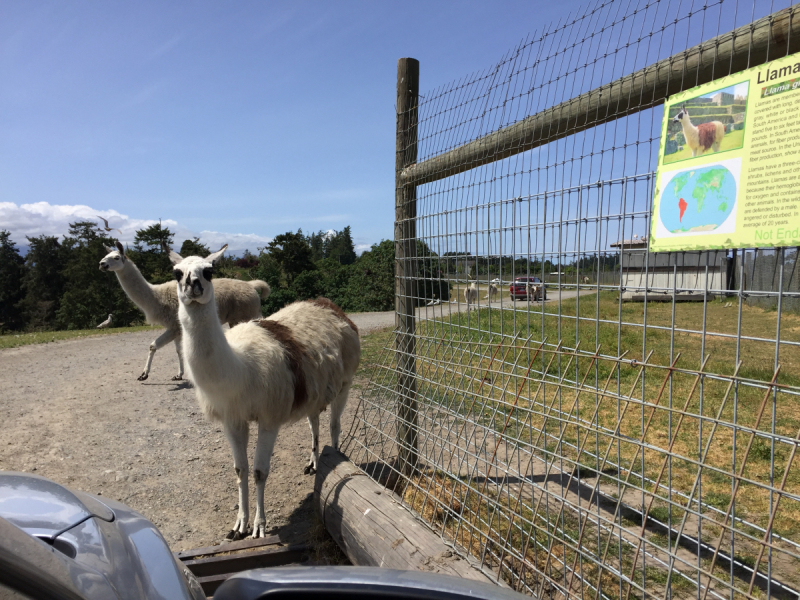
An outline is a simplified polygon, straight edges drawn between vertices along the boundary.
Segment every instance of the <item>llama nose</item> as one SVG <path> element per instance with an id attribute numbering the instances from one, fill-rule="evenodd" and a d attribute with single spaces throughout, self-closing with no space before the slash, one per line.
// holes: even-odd
<path id="1" fill-rule="evenodd" d="M 203 293 L 203 288 L 200 282 L 199 278 L 192 280 L 191 276 L 188 276 L 186 281 L 185 288 L 186 292 L 188 296 L 201 296 Z"/>

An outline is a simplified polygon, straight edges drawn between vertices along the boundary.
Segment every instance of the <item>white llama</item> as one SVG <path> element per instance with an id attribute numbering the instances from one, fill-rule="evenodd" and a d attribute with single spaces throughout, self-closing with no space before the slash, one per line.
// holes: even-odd
<path id="1" fill-rule="evenodd" d="M 720 121 L 713 121 L 695 126 L 692 124 L 685 105 L 684 105 L 679 113 L 673 118 L 673 122 L 677 122 L 681 124 L 682 130 L 687 144 L 691 150 L 693 157 L 703 153 L 711 147 L 714 152 L 718 152 L 725 133 L 725 126 Z"/>
<path id="2" fill-rule="evenodd" d="M 155 352 L 174 340 L 179 359 L 179 372 L 172 380 L 182 380 L 184 372 L 184 365 L 180 340 L 181 332 L 178 316 L 178 298 L 175 284 L 171 282 L 153 285 L 146 281 L 134 263 L 127 257 L 121 244 L 116 241 L 116 249 L 105 247 L 108 254 L 100 262 L 100 270 L 114 272 L 125 292 L 134 304 L 144 312 L 147 322 L 165 327 L 165 331 L 150 344 L 149 352 L 144 369 L 137 380 L 142 381 L 147 380 Z M 246 282 L 230 279 L 219 279 L 217 285 L 217 304 L 221 320 L 232 326 L 261 316 L 261 299 L 268 297 L 270 290 L 268 284 L 259 280 Z M 181 257 L 172 251 L 171 256 Z"/>
<path id="3" fill-rule="evenodd" d="M 486 298 L 488 299 L 490 304 L 498 296 L 499 292 L 497 285 L 490 283 L 488 286 Z"/>
<path id="4" fill-rule="evenodd" d="M 477 302 L 478 296 L 478 288 L 476 282 L 471 282 L 464 290 L 464 295 L 465 301 L 467 305 L 467 309 L 469 309 L 472 303 Z"/>
<path id="5" fill-rule="evenodd" d="M 312 431 L 312 452 L 305 473 L 315 472 L 318 459 L 319 414 L 331 405 L 330 426 L 332 446 L 338 451 L 340 419 L 360 356 L 360 343 L 357 328 L 335 304 L 324 298 L 293 303 L 267 318 L 240 324 L 224 332 L 218 316 L 215 297 L 216 279 L 212 285 L 213 265 L 228 245 L 205 258 L 191 257 L 176 262 L 174 269 L 180 303 L 178 313 L 184 334 L 182 344 L 190 378 L 194 382 L 198 401 L 206 416 L 222 423 L 232 449 L 239 490 L 239 511 L 229 539 L 241 539 L 247 532 L 249 516 L 248 460 L 247 455 L 248 421 L 258 423 L 258 436 L 254 460 L 254 478 L 256 486 L 256 510 L 252 538 L 265 536 L 264 491 L 275 441 L 282 425 L 307 417 Z"/>
<path id="6" fill-rule="evenodd" d="M 526 295 L 528 301 L 541 301 L 541 285 L 528 283 L 526 286 Z"/>

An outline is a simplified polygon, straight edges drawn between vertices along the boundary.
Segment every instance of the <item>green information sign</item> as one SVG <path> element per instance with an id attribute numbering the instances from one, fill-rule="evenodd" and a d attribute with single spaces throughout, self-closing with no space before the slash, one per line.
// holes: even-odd
<path id="1" fill-rule="evenodd" d="M 800 53 L 673 95 L 666 101 L 651 225 L 650 249 L 656 251 L 787 246 L 800 246 Z"/>

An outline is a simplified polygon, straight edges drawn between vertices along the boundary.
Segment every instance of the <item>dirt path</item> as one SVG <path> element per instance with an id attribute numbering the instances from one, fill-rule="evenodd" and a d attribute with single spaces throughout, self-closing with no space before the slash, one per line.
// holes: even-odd
<path id="1" fill-rule="evenodd" d="M 28 346 L 0 351 L 0 470 L 31 471 L 73 488 L 120 500 L 156 523 L 174 551 L 219 543 L 236 519 L 237 489 L 230 450 L 220 426 L 210 422 L 199 412 L 192 388 L 187 383 L 169 381 L 178 369 L 177 356 L 172 345 L 156 353 L 148 382 L 136 381 L 154 333 L 149 331 Z M 323 537 L 312 507 L 313 476 L 302 474 L 310 452 L 310 431 L 305 419 L 282 429 L 275 448 L 265 501 L 269 529 L 300 535 Z M 393 313 L 351 315 L 363 334 L 393 324 Z M 356 400 L 353 392 L 342 422 L 344 432 L 349 429 Z M 321 417 L 321 445 L 329 445 L 328 410 Z M 321 550 L 320 561 L 342 559 L 333 552 Z M 255 428 L 251 425 L 250 464 L 252 469 Z M 254 515 L 254 502 L 251 498 L 251 521 Z"/>

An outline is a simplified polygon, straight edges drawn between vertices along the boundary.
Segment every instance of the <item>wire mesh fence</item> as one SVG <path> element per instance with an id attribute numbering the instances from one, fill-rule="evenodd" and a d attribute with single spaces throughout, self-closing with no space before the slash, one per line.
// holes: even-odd
<path id="1" fill-rule="evenodd" d="M 800 437 L 800 327 L 797 247 L 657 253 L 649 251 L 648 240 L 665 97 L 800 49 L 796 6 L 755 2 L 601 1 L 524 41 L 493 67 L 417 96 L 415 63 L 402 60 L 399 73 L 396 213 L 397 327 L 374 364 L 343 449 L 353 461 L 392 489 L 452 547 L 513 588 L 542 597 L 798 597 L 800 588 L 800 466 L 795 458 Z"/>

